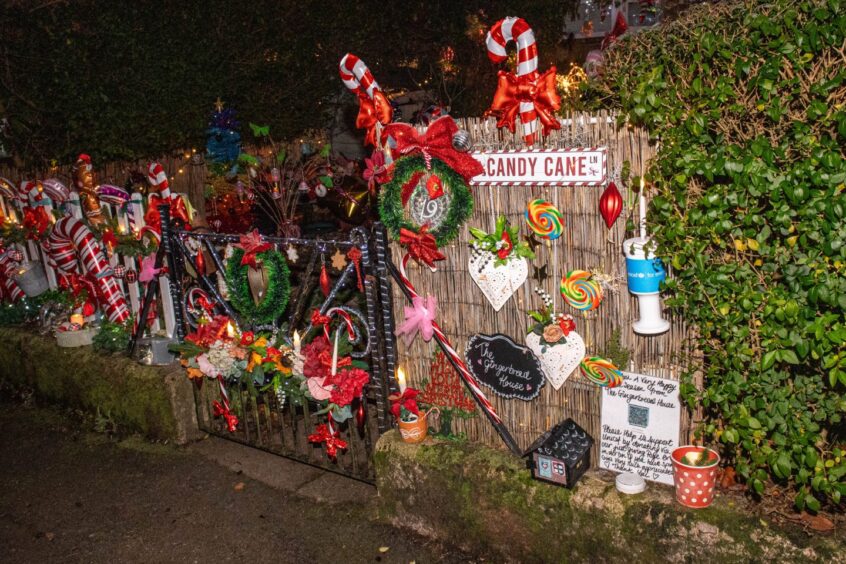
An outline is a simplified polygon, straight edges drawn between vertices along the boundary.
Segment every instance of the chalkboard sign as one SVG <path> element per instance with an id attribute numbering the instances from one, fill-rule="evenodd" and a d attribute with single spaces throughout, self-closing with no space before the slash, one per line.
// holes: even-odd
<path id="1" fill-rule="evenodd" d="M 517 344 L 508 337 L 500 334 L 490 335 L 476 334 L 469 339 L 465 352 L 466 364 L 473 375 L 500 397 L 521 399 L 527 401 L 536 398 L 546 381 L 540 363 L 535 355 L 529 348 Z"/>

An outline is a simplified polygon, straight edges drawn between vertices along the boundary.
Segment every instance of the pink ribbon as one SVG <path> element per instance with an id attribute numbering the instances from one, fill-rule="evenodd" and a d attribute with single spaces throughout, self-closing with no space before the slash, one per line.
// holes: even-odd
<path id="1" fill-rule="evenodd" d="M 434 334 L 433 322 L 434 322 L 437 309 L 437 299 L 434 295 L 425 297 L 417 296 L 412 299 L 412 307 L 404 306 L 404 312 L 405 318 L 403 322 L 396 331 L 396 336 L 402 336 L 407 346 L 411 343 L 419 331 L 423 339 L 427 342 L 431 340 Z"/>

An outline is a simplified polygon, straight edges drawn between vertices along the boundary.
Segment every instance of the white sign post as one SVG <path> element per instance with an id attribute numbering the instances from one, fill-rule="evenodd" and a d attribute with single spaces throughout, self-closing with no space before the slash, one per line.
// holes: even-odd
<path id="1" fill-rule="evenodd" d="M 568 186 L 603 186 L 607 179 L 607 147 L 597 147 L 595 148 L 577 148 L 548 151 L 536 151 L 528 150 L 510 151 L 472 152 L 472 156 L 482 165 L 484 172 L 471 180 L 470 185 L 490 186 L 507 185 L 515 186 L 528 185 Z"/>
<path id="2" fill-rule="evenodd" d="M 646 479 L 670 485 L 673 481 L 670 453 L 679 446 L 680 413 L 679 382 L 638 374 L 624 373 L 624 381 L 622 385 L 612 388 L 602 388 L 601 428 L 599 464 L 601 468 L 619 472 L 632 472 Z"/>

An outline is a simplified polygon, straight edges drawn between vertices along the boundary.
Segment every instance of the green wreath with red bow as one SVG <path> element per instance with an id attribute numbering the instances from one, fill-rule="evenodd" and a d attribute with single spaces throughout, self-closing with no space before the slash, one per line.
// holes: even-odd
<path id="1" fill-rule="evenodd" d="M 472 177 L 483 172 L 482 165 L 470 155 L 455 150 L 452 145 L 452 138 L 458 130 L 453 119 L 447 116 L 434 121 L 425 133 L 420 134 L 410 125 L 397 123 L 388 125 L 384 133 L 395 148 L 391 151 L 396 158 L 391 168 L 391 179 L 382 188 L 380 196 L 380 217 L 394 238 L 407 247 L 413 257 L 431 266 L 445 257 L 437 250 L 454 239 L 473 211 L 473 198 L 468 183 Z"/>

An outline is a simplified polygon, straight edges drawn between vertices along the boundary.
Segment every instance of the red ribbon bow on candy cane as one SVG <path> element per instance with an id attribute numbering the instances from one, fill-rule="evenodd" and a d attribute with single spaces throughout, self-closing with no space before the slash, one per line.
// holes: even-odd
<path id="1" fill-rule="evenodd" d="M 158 207 L 164 204 L 169 204 L 169 212 L 171 219 L 180 219 L 184 224 L 186 229 L 190 230 L 190 220 L 186 206 L 183 199 L 179 196 L 167 197 L 162 197 L 154 193 L 150 198 L 148 209 L 144 216 L 145 225 L 144 230 L 150 230 L 161 236 L 161 218 Z"/>
<path id="2" fill-rule="evenodd" d="M 404 306 L 404 311 L 405 319 L 396 331 L 396 335 L 403 336 L 407 346 L 410 345 L 415 336 L 419 331 L 424 341 L 428 342 L 432 339 L 434 332 L 433 324 L 437 309 L 437 298 L 433 296 L 424 297 L 418 296 L 413 298 L 412 303 L 412 307 Z"/>
<path id="3" fill-rule="evenodd" d="M 533 104 L 536 113 L 542 124 L 544 136 L 548 134 L 551 129 L 559 129 L 560 125 L 554 113 L 560 108 L 560 98 L 555 88 L 556 70 L 554 66 L 542 74 L 535 73 L 522 76 L 518 76 L 513 73 L 501 70 L 498 74 L 498 84 L 491 107 L 485 112 L 485 116 L 493 116 L 497 118 L 497 127 L 507 127 L 513 134 L 516 124 L 516 119 L 520 111 L 520 104 L 527 102 Z M 531 145 L 533 140 L 527 139 L 527 144 Z"/>
<path id="4" fill-rule="evenodd" d="M 368 96 L 366 92 L 358 92 L 359 104 L 360 102 L 359 112 L 356 121 L 356 127 L 360 129 L 366 129 L 365 141 L 365 145 L 376 145 L 377 138 L 376 131 L 376 123 L 387 124 L 391 121 L 393 112 L 390 103 L 384 94 L 379 90 L 374 90 L 372 99 Z"/>
<path id="5" fill-rule="evenodd" d="M 23 226 L 27 233 L 27 238 L 34 240 L 39 239 L 46 231 L 51 223 L 49 215 L 46 209 L 42 206 L 30 207 L 28 206 L 23 209 L 24 214 L 23 221 Z"/>
<path id="6" fill-rule="evenodd" d="M 431 268 L 435 268 L 434 262 L 443 260 L 447 257 L 439 251 L 434 235 L 428 233 L 427 226 L 422 226 L 417 233 L 404 228 L 400 228 L 400 244 L 407 247 L 409 255 L 416 260 L 425 264 Z"/>
<path id="7" fill-rule="evenodd" d="M 451 168 L 457 172 L 468 182 L 475 176 L 484 173 L 481 163 L 468 154 L 457 151 L 452 147 L 452 139 L 458 129 L 453 119 L 449 116 L 444 116 L 434 121 L 424 133 L 418 134 L 416 129 L 408 124 L 392 123 L 386 126 L 385 130 L 390 140 L 394 142 L 396 146 L 394 150 L 400 155 L 411 155 L 419 153 L 425 158 L 428 168 L 431 158 L 438 158 Z"/>
<path id="8" fill-rule="evenodd" d="M 336 458 L 338 450 L 346 450 L 348 446 L 347 442 L 340 438 L 340 432 L 332 430 L 325 424 L 321 424 L 316 427 L 316 432 L 308 436 L 308 442 L 319 444 L 324 443 L 327 455 L 333 460 Z"/>
<path id="9" fill-rule="evenodd" d="M 260 262 L 257 262 L 256 257 L 258 253 L 264 252 L 272 248 L 271 244 L 265 241 L 255 228 L 253 231 L 240 237 L 239 242 L 236 247 L 244 250 L 244 254 L 241 260 L 241 265 L 248 265 L 255 269 L 259 268 Z"/>
<path id="10" fill-rule="evenodd" d="M 227 429 L 230 433 L 235 431 L 239 422 L 238 417 L 233 413 L 225 402 L 223 404 L 216 400 L 213 403 L 213 412 L 215 417 L 223 417 L 226 423 Z"/>

